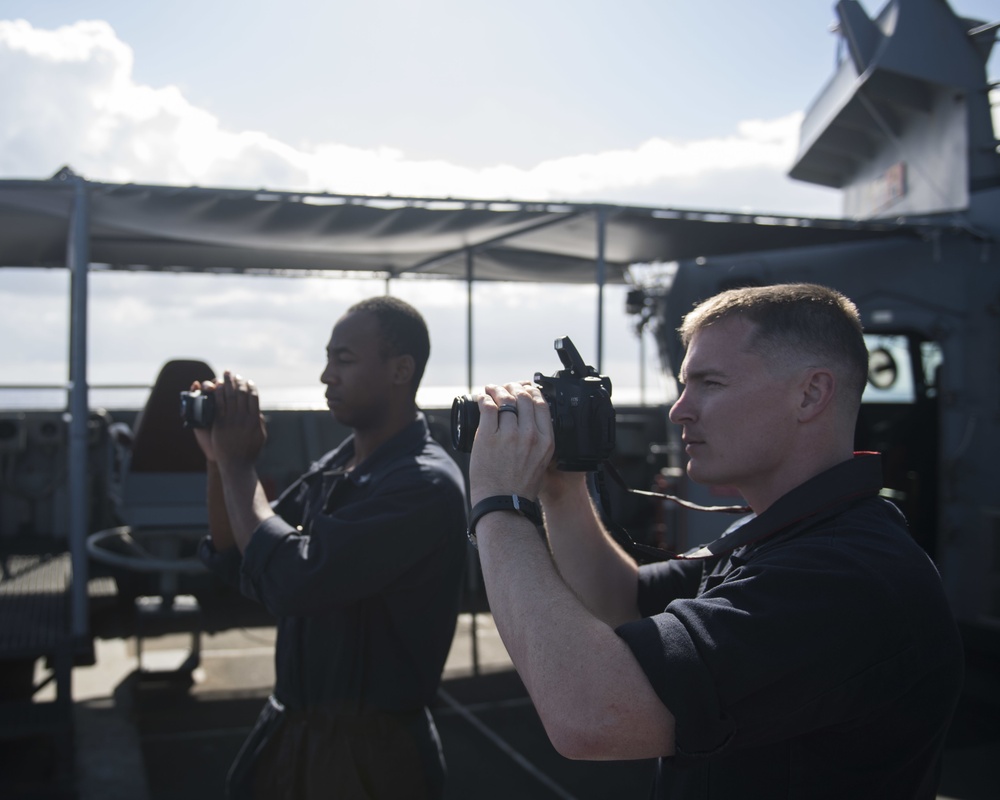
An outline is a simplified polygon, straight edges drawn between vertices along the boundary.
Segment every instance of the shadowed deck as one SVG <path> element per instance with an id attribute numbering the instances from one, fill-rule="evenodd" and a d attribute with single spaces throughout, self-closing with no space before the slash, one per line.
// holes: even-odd
<path id="1" fill-rule="evenodd" d="M 74 717 L 76 725 L 76 800 L 216 800 L 222 797 L 226 772 L 272 685 L 274 629 L 259 611 L 228 593 L 209 596 L 202 604 L 204 627 L 201 662 L 189 680 L 154 676 L 152 671 L 178 666 L 189 653 L 190 637 L 183 630 L 143 640 L 143 674 L 137 670 L 133 616 L 129 607 L 107 596 L 95 604 L 96 665 L 75 668 L 73 679 Z M 475 616 L 477 675 L 473 672 L 472 614 L 462 615 L 437 702 L 433 706 L 448 764 L 447 800 L 523 798 L 594 800 L 648 797 L 652 767 L 649 762 L 588 763 L 565 760 L 554 751 L 508 658 L 488 613 Z M 970 652 L 968 688 L 952 732 L 940 797 L 958 800 L 985 800 L 997 797 L 994 766 L 1000 753 L 1000 662 L 993 653 Z M 71 798 L 47 783 L 53 754 L 42 741 L 29 738 L 4 748 L 0 758 L 6 786 L 4 798 Z"/>

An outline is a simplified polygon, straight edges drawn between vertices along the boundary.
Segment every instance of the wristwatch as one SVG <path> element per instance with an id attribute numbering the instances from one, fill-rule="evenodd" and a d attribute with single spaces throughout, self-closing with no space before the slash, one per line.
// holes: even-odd
<path id="1" fill-rule="evenodd" d="M 542 527 L 542 515 L 538 504 L 534 502 L 516 494 L 490 496 L 478 502 L 472 509 L 470 516 L 468 530 L 468 537 L 473 546 L 478 547 L 475 531 L 476 525 L 483 516 L 489 513 L 497 511 L 515 511 L 530 521 L 537 527 Z"/>

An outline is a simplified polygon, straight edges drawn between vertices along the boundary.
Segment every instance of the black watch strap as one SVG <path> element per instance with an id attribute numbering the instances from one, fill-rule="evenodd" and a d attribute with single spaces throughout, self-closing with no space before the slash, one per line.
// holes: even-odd
<path id="1" fill-rule="evenodd" d="M 542 515 L 538 504 L 534 502 L 516 494 L 490 496 L 478 502 L 472 509 L 470 516 L 468 530 L 468 537 L 473 546 L 478 546 L 475 531 L 476 526 L 481 518 L 486 514 L 497 511 L 516 511 L 538 527 L 542 526 Z"/>

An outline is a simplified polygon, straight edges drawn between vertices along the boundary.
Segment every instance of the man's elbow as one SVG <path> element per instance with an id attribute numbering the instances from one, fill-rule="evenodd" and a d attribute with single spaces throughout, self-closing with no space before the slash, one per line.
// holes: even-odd
<path id="1" fill-rule="evenodd" d="M 552 745 L 561 756 L 573 760 L 604 760 L 609 757 L 604 755 L 606 744 L 598 732 L 591 729 L 584 729 L 563 723 L 558 724 L 546 723 L 543 719 L 543 724 Z"/>
<path id="2" fill-rule="evenodd" d="M 631 720 L 616 717 L 612 715 L 602 715 L 602 719 L 556 716 L 542 717 L 542 722 L 551 743 L 558 753 L 567 759 L 595 761 L 614 760 L 631 760 L 673 755 L 673 731 L 664 729 L 650 730 L 641 724 L 637 725 Z"/>

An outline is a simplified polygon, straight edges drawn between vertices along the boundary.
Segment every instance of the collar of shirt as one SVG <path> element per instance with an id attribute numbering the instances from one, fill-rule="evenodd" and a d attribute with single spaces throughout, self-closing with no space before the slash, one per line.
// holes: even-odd
<path id="1" fill-rule="evenodd" d="M 877 453 L 857 452 L 853 459 L 847 460 L 815 476 L 784 495 L 762 514 L 748 518 L 745 523 L 728 531 L 714 542 L 677 556 L 680 559 L 701 559 L 715 557 L 761 541 L 796 524 L 805 523 L 811 526 L 838 513 L 844 507 L 860 499 L 877 495 L 882 487 L 881 455 Z"/>
<path id="2" fill-rule="evenodd" d="M 324 478 L 345 477 L 358 486 L 362 486 L 371 481 L 380 479 L 388 470 L 396 466 L 400 455 L 410 452 L 419 452 L 430 433 L 426 418 L 419 410 L 414 421 L 376 449 L 369 457 L 350 471 L 345 470 L 346 465 L 354 455 L 354 434 L 350 436 L 325 459 L 318 466 L 314 471 L 322 471 Z"/>

